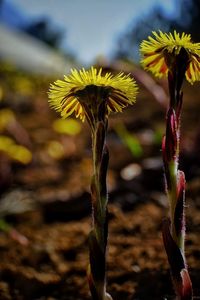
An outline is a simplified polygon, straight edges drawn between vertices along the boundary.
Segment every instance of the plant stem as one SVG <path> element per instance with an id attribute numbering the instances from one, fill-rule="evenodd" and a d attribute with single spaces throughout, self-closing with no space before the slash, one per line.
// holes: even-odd
<path id="1" fill-rule="evenodd" d="M 110 295 L 106 294 L 106 253 L 108 230 L 107 205 L 108 200 L 107 198 L 107 194 L 106 177 L 107 173 L 109 156 L 107 148 L 105 144 L 107 125 L 107 121 L 97 121 L 92 132 L 92 143 L 93 165 L 93 172 L 94 172 L 91 183 L 92 212 L 92 229 L 89 235 L 90 268 L 89 266 L 88 277 L 89 285 L 93 300 L 102 300 L 111 299 Z"/>
<path id="2" fill-rule="evenodd" d="M 169 201 L 170 215 L 170 221 L 164 222 L 163 233 L 163 238 L 166 251 L 171 269 L 172 278 L 176 294 L 178 300 L 192 300 L 192 286 L 187 268 L 184 250 L 185 230 L 185 177 L 184 172 L 178 169 L 180 140 L 180 116 L 182 105 L 182 97 L 183 95 L 180 89 L 182 81 L 178 80 L 178 76 L 176 72 L 174 72 L 175 74 L 169 72 L 168 76 L 170 96 L 170 104 L 167 116 L 166 136 L 163 139 L 163 158 L 166 183 L 166 189 Z"/>

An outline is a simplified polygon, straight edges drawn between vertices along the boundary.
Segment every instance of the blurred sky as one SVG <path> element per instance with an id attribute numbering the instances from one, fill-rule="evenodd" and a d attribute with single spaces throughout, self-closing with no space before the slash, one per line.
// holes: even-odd
<path id="1" fill-rule="evenodd" d="M 10 0 L 12 3 L 26 14 L 36 19 L 42 16 L 47 16 L 65 32 L 62 46 L 70 48 L 77 56 L 79 60 L 86 64 L 88 64 L 92 62 L 96 56 L 100 55 L 109 56 L 120 33 L 124 31 L 131 22 L 143 14 L 148 12 L 154 5 L 160 5 L 168 14 L 172 14 L 176 11 L 175 0 Z"/>

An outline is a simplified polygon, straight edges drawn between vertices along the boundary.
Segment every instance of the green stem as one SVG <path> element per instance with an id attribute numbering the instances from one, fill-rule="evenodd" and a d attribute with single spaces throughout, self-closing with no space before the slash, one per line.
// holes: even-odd
<path id="1" fill-rule="evenodd" d="M 173 161 L 169 163 L 169 171 L 170 175 L 171 187 L 169 191 L 168 189 L 168 196 L 170 208 L 171 229 L 171 233 L 174 240 L 179 247 L 181 246 L 178 239 L 175 228 L 175 212 L 177 201 L 177 174 L 178 170 L 177 163 Z"/>

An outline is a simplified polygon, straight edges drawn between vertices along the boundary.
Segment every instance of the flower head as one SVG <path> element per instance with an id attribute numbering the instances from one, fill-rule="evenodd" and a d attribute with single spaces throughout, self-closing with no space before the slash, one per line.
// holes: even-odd
<path id="1" fill-rule="evenodd" d="M 124 75 L 122 72 L 114 76 L 110 73 L 102 74 L 102 69 L 98 70 L 92 66 L 87 72 L 84 68 L 78 72 L 76 69 L 71 70 L 71 74 L 64 77 L 64 81 L 58 80 L 53 84 L 51 84 L 49 92 L 49 101 L 50 105 L 60 112 L 62 117 L 66 118 L 73 113 L 83 121 L 84 121 L 86 114 L 86 105 L 91 110 L 93 110 L 103 102 L 105 102 L 108 113 L 113 112 L 121 112 L 124 107 L 135 102 L 137 91 L 137 86 L 134 80 L 128 75 Z"/>
<path id="2" fill-rule="evenodd" d="M 141 44 L 140 50 L 143 57 L 141 62 L 145 70 L 150 70 L 155 76 L 160 77 L 167 75 L 172 63 L 176 62 L 176 60 L 180 62 L 180 56 L 182 60 L 182 64 L 185 64 L 185 70 L 184 70 L 186 78 L 190 83 L 200 80 L 200 43 L 193 43 L 191 40 L 191 35 L 183 33 L 181 35 L 175 31 L 172 35 L 172 33 L 164 33 L 160 30 L 159 33 L 153 32 L 154 37 L 149 36 L 148 40 L 144 40 Z"/>

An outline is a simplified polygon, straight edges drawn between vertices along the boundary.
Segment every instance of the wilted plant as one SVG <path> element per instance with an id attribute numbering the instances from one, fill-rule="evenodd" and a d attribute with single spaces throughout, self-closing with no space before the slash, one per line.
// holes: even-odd
<path id="1" fill-rule="evenodd" d="M 110 73 L 102 74 L 102 70 L 97 71 L 93 66 L 88 71 L 82 70 L 72 70 L 70 75 L 64 77 L 64 81 L 58 80 L 50 86 L 49 97 L 50 106 L 60 112 L 64 119 L 73 113 L 84 122 L 86 118 L 91 129 L 92 141 L 93 173 L 91 184 L 92 218 L 92 229 L 89 235 L 89 255 L 88 280 L 91 293 L 93 300 L 104 300 L 112 299 L 110 295 L 106 292 L 106 254 L 108 230 L 107 204 L 108 200 L 107 193 L 106 177 L 107 173 L 109 156 L 108 149 L 106 145 L 106 137 L 108 122 L 108 116 L 110 112 L 121 112 L 124 107 L 135 102 L 137 91 L 137 87 L 135 81 L 127 75 L 121 73 L 115 76 Z"/>
<path id="2" fill-rule="evenodd" d="M 191 35 L 183 33 L 181 35 L 175 31 L 167 34 L 160 31 L 158 33 L 153 32 L 154 37 L 148 37 L 148 40 L 143 41 L 140 49 L 143 56 L 141 63 L 145 69 L 151 71 L 155 76 L 159 77 L 168 76 L 169 96 L 170 96 L 169 107 L 166 118 L 166 132 L 163 138 L 162 147 L 167 196 L 169 200 L 170 214 L 170 219 L 163 221 L 163 240 L 171 270 L 171 273 L 177 298 L 181 300 L 187 300 L 192 299 L 192 286 L 187 267 L 184 250 L 185 230 L 185 177 L 184 172 L 178 169 L 180 145 L 180 119 L 182 106 L 183 94 L 181 90 L 183 82 L 185 77 L 191 84 L 200 79 L 200 43 L 191 43 Z"/>

